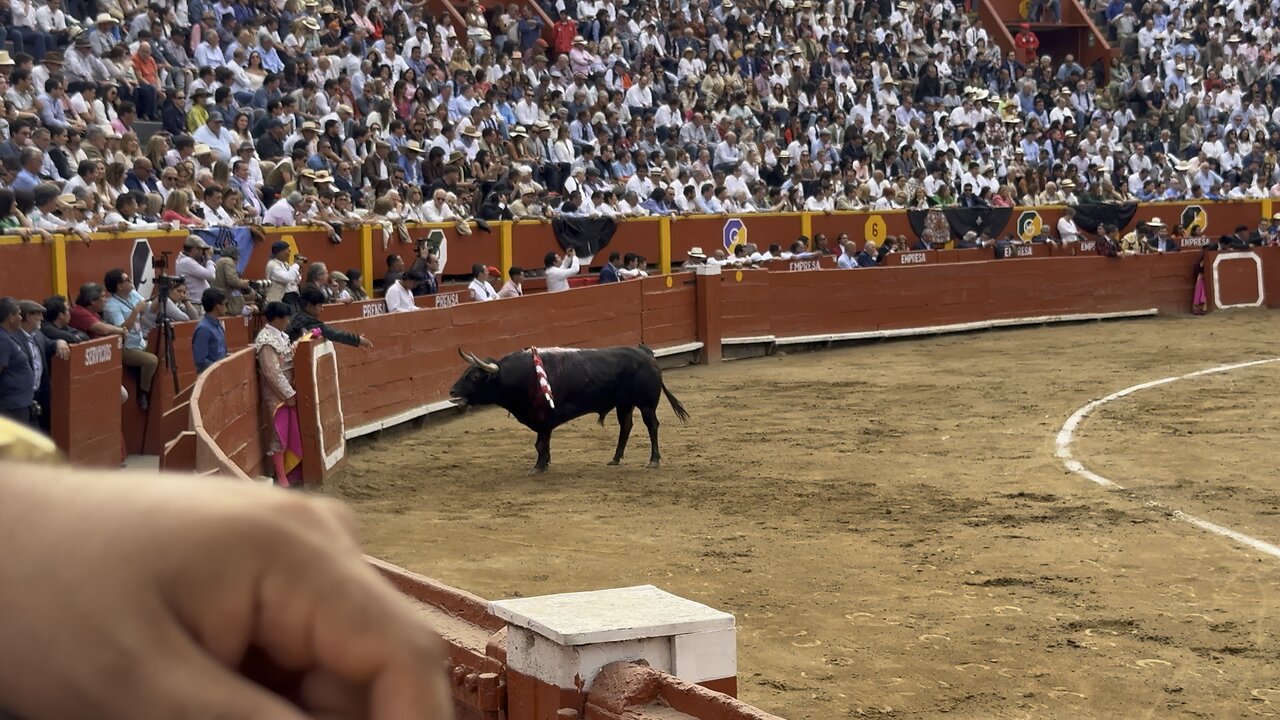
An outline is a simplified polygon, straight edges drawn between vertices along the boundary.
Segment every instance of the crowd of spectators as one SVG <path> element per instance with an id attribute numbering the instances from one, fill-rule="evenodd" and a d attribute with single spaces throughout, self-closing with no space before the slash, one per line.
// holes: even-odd
<path id="1" fill-rule="evenodd" d="M 1084 67 L 1071 56 L 1040 56 L 1033 27 L 1024 25 L 1007 54 L 963 4 L 914 0 L 632 3 L 605 0 L 469 5 L 460 20 L 392 0 L 207 0 L 147 5 L 128 0 L 25 0 L 9 3 L 0 74 L 0 224 L 11 234 L 177 226 L 429 221 L 457 223 L 467 233 L 475 221 L 580 216 L 1021 205 L 1146 200 L 1280 197 L 1277 3 L 1091 0 L 1087 7 L 1119 52 L 1109 67 Z M 1051 21 L 1060 4 L 1036 2 L 1032 12 Z M 161 131 L 140 136 L 139 121 L 159 122 Z"/>

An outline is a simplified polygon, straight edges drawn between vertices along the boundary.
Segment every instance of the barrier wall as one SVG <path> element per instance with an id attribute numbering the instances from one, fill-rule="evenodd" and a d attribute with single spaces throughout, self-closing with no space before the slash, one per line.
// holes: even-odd
<path id="1" fill-rule="evenodd" d="M 608 250 L 637 253 L 666 273 L 696 245 L 706 252 L 750 241 L 765 249 L 774 242 L 786 246 L 800 236 L 825 235 L 830 244 L 843 232 L 859 243 L 868 238 L 881 242 L 885 235 L 906 236 L 910 245 L 916 238 L 905 211 L 768 214 L 639 218 L 621 221 Z M 106 271 L 118 267 L 132 269 L 141 280 L 149 276 L 151 259 L 170 252 L 170 270 L 186 235 L 185 231 L 96 234 L 87 244 L 74 237 L 58 236 L 49 244 L 38 238 L 26 243 L 15 237 L 0 237 L 0 293 L 39 300 L 55 292 L 73 298 L 82 282 L 101 282 Z M 340 242 L 334 243 L 327 227 L 261 228 L 263 235 L 246 258 L 245 277 L 262 279 L 271 243 L 283 239 L 312 261 L 325 262 L 331 270 L 361 269 L 368 290 L 386 273 L 386 256 L 397 253 L 411 262 L 413 245 L 396 237 L 384 238 L 381 226 L 346 227 L 340 234 Z M 476 262 L 498 267 L 504 273 L 513 264 L 540 271 L 546 251 L 560 250 L 550 222 L 491 222 L 491 233 L 476 229 L 472 235 L 460 236 L 453 225 L 416 225 L 408 228 L 411 240 L 432 236 L 448 244 L 444 275 L 465 277 Z M 1206 203 L 1153 203 L 1140 205 L 1130 225 L 1158 216 L 1170 225 L 1186 220 L 1204 225 L 1200 234 L 1214 237 L 1231 232 L 1238 223 L 1253 227 L 1261 216 L 1271 216 L 1271 200 Z M 1015 208 L 1005 233 L 1026 213 L 1035 213 L 1043 227 L 1055 228 L 1063 207 Z M 592 262 L 596 268 L 608 258 L 606 253 Z"/>
<path id="2" fill-rule="evenodd" d="M 120 406 L 121 402 L 119 380 L 121 375 L 122 341 L 118 336 L 70 346 L 70 356 L 66 361 L 55 356 L 50 362 L 50 422 L 51 434 L 70 462 L 79 465 L 118 467 L 122 459 L 122 434 Z"/>

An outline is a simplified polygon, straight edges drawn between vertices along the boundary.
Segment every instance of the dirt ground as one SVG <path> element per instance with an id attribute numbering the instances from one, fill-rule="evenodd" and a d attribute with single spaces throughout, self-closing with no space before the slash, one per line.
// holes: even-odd
<path id="1" fill-rule="evenodd" d="M 740 696 L 787 718 L 904 717 L 1027 718 L 1244 717 L 1279 715 L 1280 561 L 1173 519 L 1175 508 L 1272 542 L 1280 542 L 1278 363 L 1169 384 L 1107 404 L 1081 426 L 1074 448 L 1077 460 L 1132 490 L 1112 493 L 1066 471 L 1055 455 L 1054 437 L 1070 413 L 1091 400 L 1133 384 L 1225 363 L 1280 355 L 1277 315 L 1238 310 L 1201 318 L 1158 319 L 1014 330 L 876 344 L 668 371 L 667 382 L 693 415 L 685 427 L 661 407 L 664 468 L 646 471 L 647 439 L 639 422 L 623 467 L 607 467 L 617 430 L 583 417 L 553 436 L 551 473 L 529 479 L 534 436 L 500 411 L 485 411 L 354 445 L 346 473 L 328 489 L 357 508 L 370 553 L 491 599 L 651 583 L 734 614 L 738 621 Z"/>

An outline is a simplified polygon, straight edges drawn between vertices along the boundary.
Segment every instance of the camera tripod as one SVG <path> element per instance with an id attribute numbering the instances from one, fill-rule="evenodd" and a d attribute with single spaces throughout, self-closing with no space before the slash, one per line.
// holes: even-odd
<path id="1" fill-rule="evenodd" d="M 171 375 L 175 396 L 180 393 L 180 389 L 174 345 L 175 340 L 174 335 L 173 321 L 167 316 L 168 297 L 171 287 L 170 281 L 162 276 L 157 283 L 157 293 L 160 307 L 155 311 L 159 332 L 157 347 L 157 356 L 162 357 Z"/>

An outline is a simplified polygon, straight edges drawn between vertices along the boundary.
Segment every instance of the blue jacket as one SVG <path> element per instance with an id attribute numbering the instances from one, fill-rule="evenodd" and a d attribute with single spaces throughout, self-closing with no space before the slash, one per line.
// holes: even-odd
<path id="1" fill-rule="evenodd" d="M 198 373 L 202 372 L 217 361 L 223 359 L 227 354 L 224 328 L 218 318 L 207 313 L 201 320 L 194 332 L 192 340 L 194 362 Z"/>
<path id="2" fill-rule="evenodd" d="M 620 278 L 616 267 L 607 262 L 600 271 L 600 284 L 619 282 Z"/>

